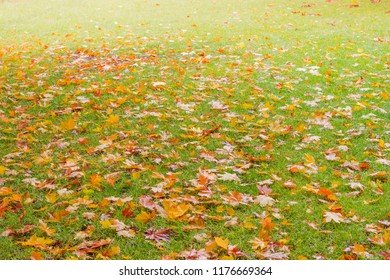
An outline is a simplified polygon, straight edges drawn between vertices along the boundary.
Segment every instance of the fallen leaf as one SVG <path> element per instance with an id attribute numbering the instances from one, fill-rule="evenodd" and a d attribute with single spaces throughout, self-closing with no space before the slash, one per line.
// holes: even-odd
<path id="1" fill-rule="evenodd" d="M 228 238 L 224 239 L 220 237 L 215 237 L 215 239 L 214 239 L 217 245 L 222 248 L 226 250 L 228 250 L 228 242 L 229 244 Z"/>
<path id="2" fill-rule="evenodd" d="M 327 223 L 334 221 L 334 222 L 339 223 L 344 221 L 344 217 L 339 213 L 335 212 L 325 212 L 324 215 L 324 222 Z"/>

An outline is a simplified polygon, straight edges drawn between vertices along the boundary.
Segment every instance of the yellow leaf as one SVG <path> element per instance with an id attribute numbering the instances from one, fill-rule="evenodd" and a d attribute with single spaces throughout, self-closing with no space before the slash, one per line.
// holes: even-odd
<path id="1" fill-rule="evenodd" d="M 305 125 L 303 124 L 301 124 L 297 126 L 296 131 L 300 133 L 302 133 L 305 129 Z"/>
<path id="2" fill-rule="evenodd" d="M 217 245 L 215 241 L 210 241 L 212 242 L 208 242 L 205 247 L 205 250 L 208 251 L 213 251 L 217 246 Z"/>
<path id="3" fill-rule="evenodd" d="M 235 210 L 233 208 L 229 207 L 227 210 L 228 214 L 231 216 L 233 216 L 235 214 Z"/>
<path id="4" fill-rule="evenodd" d="M 39 224 L 40 224 L 39 228 L 43 231 L 49 236 L 53 236 L 55 233 L 56 232 L 55 229 L 53 229 L 47 226 L 48 225 L 41 220 L 39 220 Z"/>
<path id="5" fill-rule="evenodd" d="M 354 245 L 354 250 L 353 248 L 352 252 L 358 255 L 363 256 L 365 255 L 365 250 L 364 246 L 356 243 Z"/>
<path id="6" fill-rule="evenodd" d="M 94 192 L 94 190 L 85 188 L 84 187 L 83 192 L 84 194 L 89 195 L 93 194 Z"/>
<path id="7" fill-rule="evenodd" d="M 307 260 L 308 258 L 302 255 L 300 255 L 296 258 L 299 260 Z"/>
<path id="8" fill-rule="evenodd" d="M 0 175 L 6 174 L 5 173 L 5 171 L 8 169 L 6 167 L 2 166 L 0 166 Z"/>
<path id="9" fill-rule="evenodd" d="M 132 175 L 132 179 L 135 180 L 139 179 L 141 175 L 142 172 L 134 172 L 130 175 Z"/>
<path id="10" fill-rule="evenodd" d="M 241 42 L 236 45 L 240 48 L 244 48 L 245 47 L 245 43 Z"/>
<path id="11" fill-rule="evenodd" d="M 379 146 L 382 150 L 385 146 L 385 143 L 383 139 L 380 139 L 379 142 Z"/>
<path id="12" fill-rule="evenodd" d="M 108 220 L 107 220 L 100 221 L 101 224 L 104 229 L 110 228 L 111 226 L 111 222 Z"/>
<path id="13" fill-rule="evenodd" d="M 321 166 L 321 168 L 320 166 L 318 170 L 322 172 L 322 171 L 326 171 L 327 170 L 327 166 Z"/>
<path id="14" fill-rule="evenodd" d="M 234 260 L 234 259 L 233 255 L 225 255 L 221 257 L 220 260 Z"/>
<path id="15" fill-rule="evenodd" d="M 250 221 L 251 217 L 247 217 L 244 222 L 243 225 L 244 228 L 252 229 L 256 229 L 257 227 Z"/>
<path id="16" fill-rule="evenodd" d="M 47 245 L 54 243 L 54 240 L 50 239 L 46 239 L 44 238 L 38 237 L 34 234 L 35 235 L 31 236 L 29 240 L 22 242 L 17 242 L 25 246 L 29 246 L 41 248 L 47 248 Z"/>
<path id="17" fill-rule="evenodd" d="M 106 123 L 109 125 L 113 125 L 118 123 L 119 121 L 119 116 L 117 115 L 110 115 L 108 119 L 107 118 Z"/>
<path id="18" fill-rule="evenodd" d="M 58 194 L 55 192 L 51 193 L 49 193 L 45 195 L 45 197 L 47 201 L 48 202 L 52 204 L 56 202 L 58 199 Z"/>
<path id="19" fill-rule="evenodd" d="M 215 237 L 215 241 L 218 246 L 226 250 L 228 250 L 228 238 L 224 239 L 223 239 L 219 237 Z"/>
<path id="20" fill-rule="evenodd" d="M 385 244 L 390 243 L 390 230 L 386 230 L 384 233 L 383 237 Z"/>
<path id="21" fill-rule="evenodd" d="M 305 154 L 305 163 L 306 165 L 310 165 L 315 164 L 315 158 L 313 157 L 309 154 Z"/>
<path id="22" fill-rule="evenodd" d="M 119 246 L 115 246 L 113 247 L 112 247 L 108 250 L 107 255 L 110 257 L 114 256 L 119 255 L 121 251 Z"/>
<path id="23" fill-rule="evenodd" d="M 187 204 L 183 203 L 179 205 L 178 205 L 175 203 L 174 202 L 165 200 L 162 204 L 163 204 L 164 210 L 166 211 L 168 220 L 169 219 L 174 219 L 178 218 L 182 216 L 189 210 L 190 206 Z"/>
<path id="24" fill-rule="evenodd" d="M 65 130 L 71 130 L 75 128 L 76 124 L 76 123 L 73 118 L 69 118 L 69 119 L 60 123 L 61 128 Z"/>
<path id="25" fill-rule="evenodd" d="M 151 212 L 153 213 L 148 213 L 144 211 L 141 211 L 141 213 L 135 217 L 136 221 L 140 222 L 144 224 L 145 224 L 149 221 L 155 217 L 155 211 Z"/>

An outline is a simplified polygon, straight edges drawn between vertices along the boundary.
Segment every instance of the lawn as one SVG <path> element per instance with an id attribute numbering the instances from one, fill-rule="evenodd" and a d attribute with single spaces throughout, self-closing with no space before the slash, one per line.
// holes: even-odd
<path id="1" fill-rule="evenodd" d="M 378 259 L 390 259 L 390 183 L 390 86 L 390 2 L 371 3 L 367 0 L 315 0 L 311 1 L 277 0 L 181 0 L 87 0 L 83 1 L 3 0 L 0 7 L 0 259 Z"/>

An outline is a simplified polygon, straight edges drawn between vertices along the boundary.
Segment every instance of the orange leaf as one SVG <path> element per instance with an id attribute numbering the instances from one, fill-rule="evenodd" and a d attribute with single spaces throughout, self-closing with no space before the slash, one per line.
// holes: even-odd
<path id="1" fill-rule="evenodd" d="M 266 217 L 261 220 L 262 226 L 264 230 L 271 231 L 275 226 L 274 222 L 273 224 L 272 222 L 272 218 L 268 217 Z"/>
<path id="2" fill-rule="evenodd" d="M 61 222 L 65 216 L 66 217 L 68 214 L 69 216 L 69 212 L 65 210 L 59 210 L 59 211 L 51 213 L 48 214 L 50 215 L 52 219 L 48 221 L 53 222 Z"/>
<path id="3" fill-rule="evenodd" d="M 215 241 L 218 246 L 225 249 L 226 250 L 228 250 L 228 238 L 224 239 L 223 239 L 219 237 L 215 237 Z"/>
<path id="4" fill-rule="evenodd" d="M 174 202 L 165 200 L 162 204 L 163 204 L 164 210 L 166 211 L 168 220 L 169 219 L 174 219 L 178 218 L 182 216 L 189 210 L 190 206 L 187 204 L 183 203 L 178 205 L 175 203 Z"/>
<path id="5" fill-rule="evenodd" d="M 93 186 L 100 186 L 101 182 L 103 178 L 98 174 L 94 174 L 90 176 L 90 181 Z"/>
<path id="6" fill-rule="evenodd" d="M 122 210 L 122 215 L 126 218 L 132 217 L 131 216 L 135 213 L 132 210 L 132 205 L 128 204 L 126 205 L 127 207 Z"/>
<path id="7" fill-rule="evenodd" d="M 121 172 L 116 172 L 114 173 L 113 173 L 105 175 L 105 178 L 107 182 L 110 186 L 114 186 L 115 182 L 119 179 L 120 173 Z"/>
<path id="8" fill-rule="evenodd" d="M 12 188 L 7 187 L 4 187 L 0 188 L 0 196 L 4 196 L 12 194 L 13 192 Z"/>
<path id="9" fill-rule="evenodd" d="M 31 260 L 43 260 L 43 258 L 41 254 L 41 252 L 32 252 L 31 256 Z"/>

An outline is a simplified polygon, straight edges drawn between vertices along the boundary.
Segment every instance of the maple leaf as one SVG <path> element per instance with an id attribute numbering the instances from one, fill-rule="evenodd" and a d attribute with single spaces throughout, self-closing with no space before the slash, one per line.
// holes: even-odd
<path id="1" fill-rule="evenodd" d="M 55 233 L 56 232 L 55 229 L 52 229 L 48 227 L 46 223 L 45 223 L 41 220 L 39 220 L 39 224 L 40 224 L 39 228 L 47 234 L 47 236 L 53 236 Z"/>
<path id="2" fill-rule="evenodd" d="M 284 260 L 288 259 L 289 253 L 290 252 L 274 252 L 270 250 L 268 250 L 264 253 L 260 253 L 261 256 L 266 259 L 273 260 Z"/>
<path id="3" fill-rule="evenodd" d="M 305 154 L 305 165 L 315 165 L 315 158 L 313 157 L 309 154 Z"/>
<path id="4" fill-rule="evenodd" d="M 218 246 L 226 250 L 228 250 L 228 246 L 229 242 L 228 238 L 224 239 L 220 237 L 215 237 L 214 239 L 217 245 Z"/>
<path id="5" fill-rule="evenodd" d="M 121 230 L 117 231 L 118 236 L 121 236 L 127 238 L 131 238 L 135 236 L 135 231 L 131 229 L 127 230 Z"/>
<path id="6" fill-rule="evenodd" d="M 89 225 L 85 230 L 77 232 L 75 235 L 75 239 L 84 239 L 92 236 L 93 233 L 95 228 L 93 225 Z"/>
<path id="7" fill-rule="evenodd" d="M 224 181 L 235 181 L 239 182 L 241 181 L 239 177 L 235 174 L 227 173 L 226 172 L 223 174 L 218 174 L 218 179 Z"/>
<path id="8" fill-rule="evenodd" d="M 113 172 L 115 173 L 111 173 L 104 176 L 105 179 L 110 186 L 114 186 L 116 181 L 118 180 L 121 174 L 121 172 Z"/>
<path id="9" fill-rule="evenodd" d="M 254 240 L 249 241 L 252 245 L 252 249 L 254 250 L 258 250 L 258 249 L 262 250 L 266 248 L 268 244 L 268 242 L 263 240 L 264 239 L 258 238 L 257 237 L 253 239 Z"/>
<path id="10" fill-rule="evenodd" d="M 339 213 L 335 212 L 326 212 L 322 215 L 324 216 L 324 221 L 325 223 L 329 223 L 329 222 L 333 221 L 337 223 L 343 222 L 344 221 L 344 217 Z"/>
<path id="11" fill-rule="evenodd" d="M 135 213 L 132 210 L 133 206 L 129 204 L 128 203 L 127 207 L 122 210 L 122 215 L 126 218 L 132 217 L 131 216 Z"/>
<path id="12" fill-rule="evenodd" d="M 114 246 L 106 250 L 101 254 L 104 256 L 110 258 L 114 256 L 115 256 L 119 255 L 121 251 L 119 246 Z"/>
<path id="13" fill-rule="evenodd" d="M 190 209 L 190 205 L 188 204 L 183 203 L 181 204 L 177 204 L 171 201 L 165 200 L 162 202 L 166 216 L 169 219 L 176 219 L 182 216 Z"/>
<path id="14" fill-rule="evenodd" d="M 142 195 L 139 199 L 139 203 L 144 207 L 150 210 L 158 209 L 157 208 L 158 205 L 151 199 L 153 198 L 147 195 Z"/>
<path id="15" fill-rule="evenodd" d="M 362 257 L 365 257 L 366 254 L 365 247 L 362 245 L 355 243 L 353 247 L 352 252 L 353 253 Z"/>
<path id="16" fill-rule="evenodd" d="M 82 254 L 81 255 L 89 252 L 93 252 L 97 249 L 104 246 L 109 245 L 112 241 L 112 239 L 108 238 L 107 239 L 103 239 L 98 241 L 87 241 L 80 244 L 75 247 L 74 250 L 80 254 Z"/>
<path id="17" fill-rule="evenodd" d="M 189 251 L 182 251 L 180 254 L 180 256 L 187 260 L 206 260 L 210 258 L 210 254 L 204 249 L 196 250 L 197 249 L 193 249 Z"/>
<path id="18" fill-rule="evenodd" d="M 0 196 L 6 196 L 12 194 L 13 192 L 12 188 L 8 187 L 4 187 L 0 188 Z"/>
<path id="19" fill-rule="evenodd" d="M 268 217 L 264 217 L 261 221 L 262 226 L 265 231 L 270 231 L 276 226 L 273 222 L 272 224 L 272 218 Z"/>
<path id="20" fill-rule="evenodd" d="M 272 189 L 270 188 L 266 185 L 257 185 L 258 190 L 259 188 L 260 193 L 267 196 L 272 193 Z"/>
<path id="21" fill-rule="evenodd" d="M 73 130 L 75 128 L 76 124 L 75 120 L 72 118 L 67 119 L 69 120 L 63 121 L 61 122 L 60 125 L 63 130 Z"/>
<path id="22" fill-rule="evenodd" d="M 150 228 L 144 232 L 146 240 L 147 239 L 156 241 L 158 245 L 161 245 L 163 240 L 164 241 L 166 242 L 170 241 L 170 237 L 173 233 L 170 229 L 166 229 L 164 228 L 160 229 Z"/>
<path id="23" fill-rule="evenodd" d="M 292 180 L 288 180 L 284 182 L 283 185 L 284 187 L 292 189 L 296 187 L 297 186 L 295 182 Z"/>
<path id="24" fill-rule="evenodd" d="M 229 256 L 240 257 L 245 257 L 248 256 L 237 247 L 238 246 L 233 245 L 229 245 L 228 248 L 228 254 Z"/>
<path id="25" fill-rule="evenodd" d="M 151 220 L 152 219 L 156 217 L 156 212 L 154 211 L 150 213 L 144 212 L 146 211 L 141 211 L 141 213 L 135 217 L 135 220 L 144 224 L 145 224 Z"/>
<path id="26" fill-rule="evenodd" d="M 106 120 L 106 124 L 109 125 L 116 125 L 119 121 L 119 116 L 117 115 L 109 115 L 108 119 Z"/>
<path id="27" fill-rule="evenodd" d="M 298 173 L 305 172 L 306 170 L 306 168 L 302 165 L 288 165 L 287 167 L 290 172 L 294 173 Z"/>
<path id="28" fill-rule="evenodd" d="M 0 175 L 2 175 L 6 173 L 4 172 L 8 169 L 4 166 L 0 166 Z"/>
<path id="29" fill-rule="evenodd" d="M 31 256 L 31 260 L 43 260 L 44 258 L 42 256 L 41 252 L 34 252 L 36 251 L 32 252 Z"/>
<path id="30" fill-rule="evenodd" d="M 153 82 L 152 86 L 155 88 L 159 88 L 161 89 L 165 87 L 166 83 L 164 82 L 159 81 L 157 82 Z"/>
<path id="31" fill-rule="evenodd" d="M 272 206 L 275 200 L 272 198 L 268 196 L 264 195 L 260 195 L 256 197 L 255 196 L 254 202 L 260 204 L 260 206 L 264 207 L 267 206 Z"/>
<path id="32" fill-rule="evenodd" d="M 99 174 L 94 174 L 90 176 L 90 181 L 92 185 L 92 186 L 96 186 L 96 187 L 100 186 L 101 183 L 103 179 Z"/>
<path id="33" fill-rule="evenodd" d="M 363 190 L 365 189 L 365 186 L 358 182 L 350 182 L 346 184 L 350 186 L 350 188 L 354 189 L 358 189 Z"/>
<path id="34" fill-rule="evenodd" d="M 36 247 L 42 249 L 46 249 L 47 247 L 55 242 L 53 239 L 46 239 L 41 237 L 37 237 L 34 233 L 34 235 L 30 237 L 31 238 L 27 240 L 22 242 L 17 242 L 24 246 L 29 246 Z"/>

